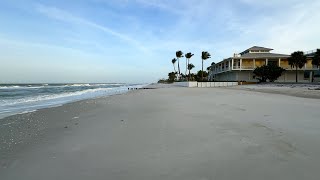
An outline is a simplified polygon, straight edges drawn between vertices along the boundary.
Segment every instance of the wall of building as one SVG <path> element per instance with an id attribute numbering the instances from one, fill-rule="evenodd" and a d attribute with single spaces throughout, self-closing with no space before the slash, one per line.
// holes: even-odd
<path id="1" fill-rule="evenodd" d="M 288 69 L 290 66 L 287 59 L 281 59 L 280 63 L 280 67 L 285 68 L 283 69 Z"/>
<path id="2" fill-rule="evenodd" d="M 240 81 L 253 82 L 257 82 L 258 80 L 253 77 L 254 75 L 252 71 L 235 71 L 231 72 L 227 72 L 223 73 L 217 75 L 215 81 Z M 280 76 L 276 82 L 295 82 L 295 71 L 291 71 L 291 70 L 283 73 L 281 77 Z M 298 71 L 298 81 L 301 82 L 309 82 L 309 77 L 308 79 L 304 79 L 304 71 Z"/>
<path id="3" fill-rule="evenodd" d="M 247 67 L 248 66 L 252 66 L 253 68 L 253 60 L 249 60 L 245 59 L 243 60 L 242 61 L 242 66 Z"/>
<path id="4" fill-rule="evenodd" d="M 312 69 L 313 67 L 312 63 L 312 59 L 308 59 L 306 65 L 307 70 L 308 69 Z"/>
<path id="5" fill-rule="evenodd" d="M 237 75 L 236 72 L 229 71 L 231 72 L 220 73 L 222 74 L 217 74 L 215 78 L 215 81 L 237 81 L 236 78 L 237 78 L 236 75 Z"/>
<path id="6" fill-rule="evenodd" d="M 227 72 L 220 74 L 219 73 L 216 77 L 216 81 L 242 81 L 253 82 L 257 82 L 257 80 L 252 77 L 254 76 L 252 71 L 234 71 L 232 72 Z"/>
<path id="7" fill-rule="evenodd" d="M 255 61 L 256 67 L 259 67 L 265 65 L 266 61 L 265 59 L 256 59 Z"/>
<path id="8" fill-rule="evenodd" d="M 295 82 L 296 80 L 296 72 L 294 71 L 289 70 L 291 71 L 285 71 L 287 72 L 283 73 L 281 77 L 280 76 L 276 82 Z M 298 71 L 298 81 L 301 82 L 309 82 L 309 79 L 304 79 L 304 72 L 302 71 Z"/>
<path id="9" fill-rule="evenodd" d="M 253 79 L 252 75 L 253 77 L 252 71 L 239 71 L 235 73 L 237 73 L 237 81 L 244 81 L 251 82 L 255 82 L 258 80 Z"/>

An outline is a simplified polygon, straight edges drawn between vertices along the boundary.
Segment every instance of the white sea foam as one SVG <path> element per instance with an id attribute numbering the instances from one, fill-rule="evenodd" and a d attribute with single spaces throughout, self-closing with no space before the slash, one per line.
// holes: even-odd
<path id="1" fill-rule="evenodd" d="M 0 86 L 0 89 L 29 89 L 40 88 L 47 87 L 45 86 L 33 86 L 30 85 L 26 86 Z"/>
<path id="2" fill-rule="evenodd" d="M 121 94 L 127 92 L 129 88 L 139 88 L 145 85 L 138 85 L 128 86 L 121 84 L 116 84 L 120 87 L 108 87 L 109 86 L 117 86 L 114 84 L 105 84 L 107 87 L 105 87 L 101 84 L 93 84 L 97 87 L 95 89 L 91 88 L 74 92 L 68 92 L 53 94 L 40 95 L 34 94 L 34 96 L 30 96 L 16 99 L 0 99 L 0 118 L 10 115 L 19 113 L 32 111 L 43 108 L 50 107 L 54 107 L 62 105 L 66 103 L 87 99 L 117 94 Z M 87 86 L 91 84 L 76 84 L 82 86 Z M 32 88 L 28 87 L 24 86 L 24 88 Z M 75 83 L 70 85 L 76 85 Z M 60 86 L 55 86 L 56 88 Z"/>
<path id="3" fill-rule="evenodd" d="M 65 85 L 68 86 L 77 87 L 88 86 L 92 86 L 89 84 L 73 84 L 71 85 Z"/>
<path id="4" fill-rule="evenodd" d="M 61 105 L 72 102 L 81 100 L 95 98 L 99 97 L 125 93 L 128 91 L 128 88 L 140 88 L 146 85 L 128 85 L 117 83 L 112 84 L 73 84 L 67 85 L 71 87 L 77 88 L 77 86 L 95 86 L 93 87 L 87 87 L 91 89 L 80 90 L 75 92 L 67 92 L 61 93 L 40 95 L 35 94 L 31 96 L 20 98 L 4 99 L 0 99 L 0 118 L 19 113 L 31 112 L 43 108 L 61 106 Z M 8 88 L 36 88 L 45 87 L 60 88 L 65 85 L 49 86 L 45 84 L 40 84 L 42 85 L 30 87 L 24 86 L 12 86 Z M 1 88 L 5 88 L 3 85 Z"/>
<path id="5" fill-rule="evenodd" d="M 12 100 L 4 100 L 2 101 L 2 105 L 8 105 L 10 106 L 23 103 L 29 103 L 42 101 L 46 101 L 51 100 L 64 98 L 78 96 L 82 95 L 87 94 L 98 92 L 105 92 L 112 89 L 113 88 L 99 88 L 95 89 L 89 89 L 81 91 L 64 93 L 59 94 L 43 95 L 31 97 L 24 98 L 20 99 Z"/>
<path id="6" fill-rule="evenodd" d="M 0 89 L 13 89 L 20 88 L 22 86 L 0 86 Z"/>

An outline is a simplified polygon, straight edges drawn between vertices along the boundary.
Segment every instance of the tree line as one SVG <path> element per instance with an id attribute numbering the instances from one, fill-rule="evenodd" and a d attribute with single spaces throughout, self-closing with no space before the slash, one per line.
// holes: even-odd
<path id="1" fill-rule="evenodd" d="M 173 66 L 174 71 L 169 73 L 168 75 L 169 77 L 168 81 L 172 82 L 175 81 L 193 81 L 191 80 L 200 81 L 204 81 L 208 74 L 205 70 L 204 72 L 204 61 L 208 60 L 207 59 L 211 58 L 211 54 L 209 52 L 205 51 L 204 50 L 201 54 L 202 68 L 195 74 L 191 73 L 191 70 L 195 68 L 195 65 L 192 63 L 190 63 L 191 58 L 194 57 L 194 54 L 190 52 L 189 52 L 184 55 L 184 54 L 181 50 L 177 50 L 179 51 L 176 51 L 175 58 L 172 59 L 171 62 Z M 185 72 L 184 74 L 181 72 L 180 63 L 181 58 L 185 57 L 186 63 L 185 70 L 184 68 Z M 208 70 L 211 68 L 209 67 L 206 69 Z M 176 70 L 176 66 L 177 64 L 177 68 Z"/>
<path id="2" fill-rule="evenodd" d="M 190 61 L 194 54 L 190 52 L 185 54 L 180 50 L 176 52 L 176 56 L 171 61 L 174 71 L 169 73 L 168 74 L 169 79 L 165 80 L 163 79 L 158 82 L 163 82 L 186 81 L 206 81 L 206 77 L 208 76 L 210 69 L 211 71 L 211 66 L 215 64 L 214 61 L 207 69 L 207 71 L 204 71 L 204 63 L 207 59 L 211 58 L 211 54 L 205 50 L 201 54 L 202 68 L 195 74 L 191 73 L 191 70 L 195 68 L 195 67 Z M 257 79 L 261 82 L 273 82 L 279 78 L 285 70 L 285 69 L 274 64 L 267 64 L 269 65 L 264 65 L 255 69 L 254 69 L 253 73 Z M 307 62 L 307 56 L 301 51 L 297 51 L 292 53 L 288 59 L 288 62 L 291 68 L 295 68 L 296 76 L 296 82 L 298 82 L 298 70 L 304 67 Z M 320 49 L 317 49 L 312 58 L 312 64 L 318 68 L 320 67 Z M 180 63 L 180 59 L 185 57 L 186 61 L 185 74 L 181 73 Z M 177 63 L 177 69 L 175 68 Z"/>

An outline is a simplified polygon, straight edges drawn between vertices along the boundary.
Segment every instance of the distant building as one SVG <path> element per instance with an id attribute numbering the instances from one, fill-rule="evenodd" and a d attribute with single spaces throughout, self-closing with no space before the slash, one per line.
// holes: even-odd
<path id="1" fill-rule="evenodd" d="M 272 63 L 287 70 L 278 78 L 277 82 L 295 82 L 295 67 L 293 70 L 287 61 L 290 56 L 291 55 L 271 53 L 273 49 L 269 48 L 254 46 L 238 54 L 234 54 L 233 57 L 228 58 L 216 64 L 212 65 L 209 74 L 209 80 L 222 81 L 239 81 L 256 82 L 258 81 L 253 74 L 253 70 L 258 67 Z M 312 55 L 313 51 L 309 51 L 312 53 L 307 52 L 307 63 L 302 69 L 298 69 L 298 77 L 299 82 L 310 82 L 312 78 L 310 72 L 314 70 L 319 70 L 314 66 L 312 64 Z"/>

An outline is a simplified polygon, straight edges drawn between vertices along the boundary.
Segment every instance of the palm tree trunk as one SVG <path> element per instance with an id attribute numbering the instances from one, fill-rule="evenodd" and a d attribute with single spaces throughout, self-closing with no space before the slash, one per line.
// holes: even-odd
<path id="1" fill-rule="evenodd" d="M 296 84 L 298 81 L 298 67 L 296 65 Z"/>
<path id="2" fill-rule="evenodd" d="M 186 57 L 186 66 L 185 75 L 187 75 L 188 67 L 188 59 Z"/>
<path id="3" fill-rule="evenodd" d="M 175 65 L 173 63 L 174 71 L 176 73 Z"/>
<path id="4" fill-rule="evenodd" d="M 180 80 L 180 71 L 179 58 L 177 58 L 178 60 L 178 74 L 179 72 L 178 76 Z"/>
<path id="5" fill-rule="evenodd" d="M 203 58 L 202 61 L 202 68 L 201 79 L 203 82 Z"/>
<path id="6" fill-rule="evenodd" d="M 190 59 L 188 59 L 188 63 L 187 63 L 189 67 L 190 62 Z M 189 80 L 187 81 L 190 81 L 190 68 L 189 71 Z"/>
<path id="7" fill-rule="evenodd" d="M 191 77 L 190 68 L 189 70 L 189 77 L 188 81 L 190 81 Z"/>

